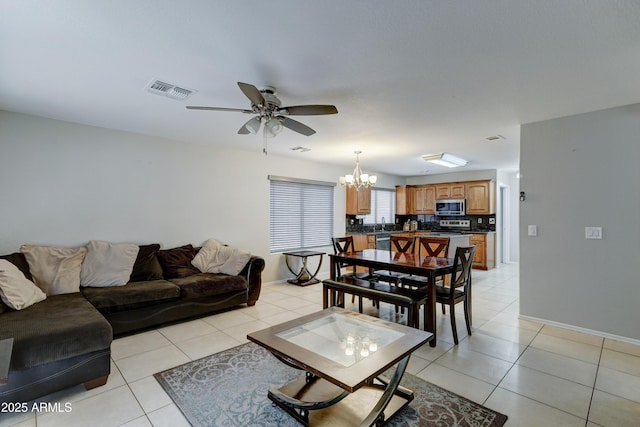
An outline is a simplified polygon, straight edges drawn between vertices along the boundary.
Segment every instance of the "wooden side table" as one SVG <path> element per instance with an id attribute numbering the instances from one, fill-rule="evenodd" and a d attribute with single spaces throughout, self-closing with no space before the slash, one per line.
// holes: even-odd
<path id="1" fill-rule="evenodd" d="M 8 373 L 11 359 L 13 343 L 14 339 L 12 338 L 0 340 L 0 385 L 6 384 L 8 381 Z"/>
<path id="2" fill-rule="evenodd" d="M 295 278 L 287 280 L 287 282 L 301 286 L 305 286 L 315 284 L 321 281 L 315 278 L 321 268 L 324 252 L 308 251 L 304 251 L 296 251 L 283 253 L 287 267 L 292 274 L 296 275 Z M 318 256 L 320 257 L 317 268 L 313 274 L 310 273 L 307 267 L 307 262 L 309 257 L 313 257 Z M 289 263 L 290 257 L 302 258 L 302 265 L 299 272 L 295 272 L 291 267 Z"/>

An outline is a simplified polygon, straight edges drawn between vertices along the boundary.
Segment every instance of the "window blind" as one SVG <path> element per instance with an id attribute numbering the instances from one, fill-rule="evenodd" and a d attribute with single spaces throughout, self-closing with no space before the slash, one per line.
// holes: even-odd
<path id="1" fill-rule="evenodd" d="M 335 184 L 310 181 L 270 177 L 270 253 L 326 246 L 330 246 L 334 222 L 334 188 Z"/>
<path id="2" fill-rule="evenodd" d="M 393 223 L 395 219 L 395 190 L 379 189 L 373 188 L 371 191 L 371 213 L 365 216 L 363 222 L 366 224 L 382 224 L 382 218 L 384 218 L 385 223 Z"/>

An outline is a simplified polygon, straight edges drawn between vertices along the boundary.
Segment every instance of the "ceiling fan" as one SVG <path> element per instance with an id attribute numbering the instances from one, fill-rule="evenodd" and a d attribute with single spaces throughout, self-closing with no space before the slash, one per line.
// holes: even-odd
<path id="1" fill-rule="evenodd" d="M 282 107 L 282 103 L 276 95 L 276 88 L 269 86 L 259 89 L 249 83 L 237 82 L 239 88 L 251 102 L 251 109 L 224 108 L 220 107 L 188 106 L 185 108 L 196 110 L 229 111 L 255 115 L 238 130 L 238 134 L 258 133 L 261 123 L 264 123 L 263 132 L 265 138 L 273 137 L 285 127 L 306 136 L 314 135 L 315 130 L 286 116 L 295 115 L 319 115 L 334 114 L 338 112 L 336 107 L 332 105 L 303 105 Z"/>

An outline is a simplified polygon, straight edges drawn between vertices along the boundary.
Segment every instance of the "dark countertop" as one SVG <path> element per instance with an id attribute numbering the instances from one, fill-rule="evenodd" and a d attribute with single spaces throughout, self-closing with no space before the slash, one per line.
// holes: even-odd
<path id="1" fill-rule="evenodd" d="M 412 232 L 417 233 L 424 232 L 422 233 L 443 234 L 452 235 L 475 234 L 485 234 L 496 233 L 496 231 L 480 230 L 475 230 L 471 231 L 467 230 L 463 231 L 443 230 L 416 230 L 412 231 L 400 230 L 388 230 L 386 231 L 347 231 L 346 234 L 359 235 L 367 235 L 392 234 L 397 234 L 408 233 Z"/>

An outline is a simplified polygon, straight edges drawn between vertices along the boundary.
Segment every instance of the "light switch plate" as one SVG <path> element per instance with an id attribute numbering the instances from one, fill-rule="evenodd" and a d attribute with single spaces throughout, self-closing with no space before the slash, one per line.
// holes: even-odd
<path id="1" fill-rule="evenodd" d="M 602 239 L 602 227 L 585 227 L 585 238 L 588 239 Z"/>
<path id="2" fill-rule="evenodd" d="M 537 236 L 537 225 L 528 225 L 528 236 Z"/>

